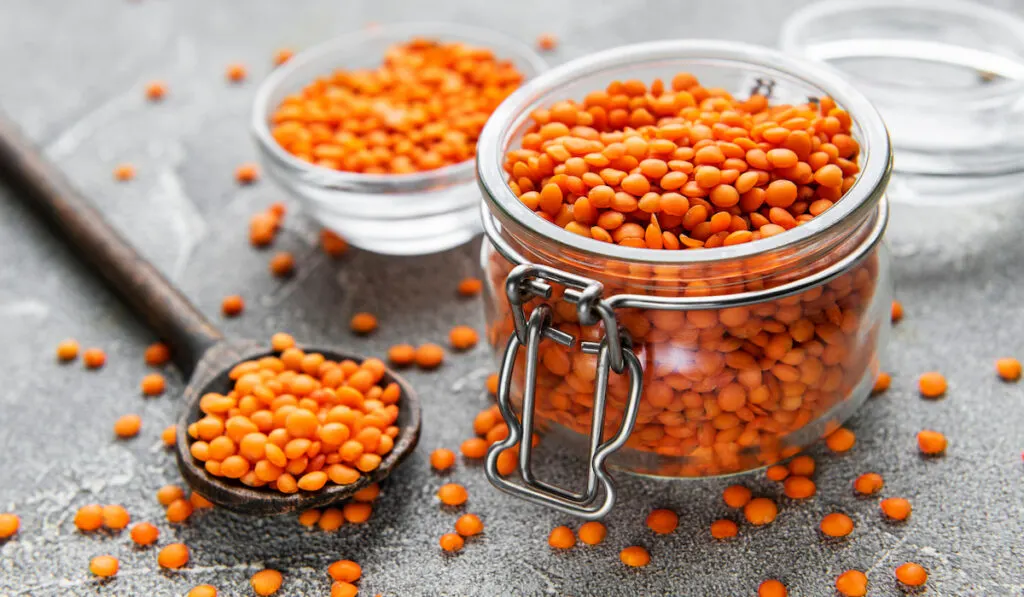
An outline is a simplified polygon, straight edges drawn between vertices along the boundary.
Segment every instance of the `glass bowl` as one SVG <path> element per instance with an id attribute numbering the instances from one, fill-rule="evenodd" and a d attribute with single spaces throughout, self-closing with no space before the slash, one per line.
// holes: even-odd
<path id="1" fill-rule="evenodd" d="M 422 23 L 387 26 L 348 35 L 316 46 L 299 54 L 277 69 L 262 83 L 256 94 L 251 123 L 264 168 L 274 180 L 299 199 L 313 218 L 357 247 L 382 254 L 413 255 L 437 252 L 465 243 L 481 231 L 478 206 L 480 199 L 472 160 L 428 171 L 399 175 L 344 172 L 316 166 L 296 158 L 281 147 L 270 134 L 269 119 L 273 111 L 287 95 L 297 92 L 316 78 L 340 68 L 352 69 L 373 67 L 381 64 L 387 47 L 416 37 L 463 42 L 492 49 L 498 58 L 512 61 L 528 80 L 547 68 L 544 60 L 525 44 L 490 30 L 460 25 Z"/>
<path id="2" fill-rule="evenodd" d="M 786 52 L 828 63 L 839 70 L 878 107 L 890 131 L 895 151 L 894 176 L 888 193 L 895 202 L 951 205 L 1019 198 L 1024 182 L 1024 107 L 1024 20 L 1009 13 L 964 0 L 835 0 L 812 4 L 794 13 L 782 27 L 781 48 Z"/>

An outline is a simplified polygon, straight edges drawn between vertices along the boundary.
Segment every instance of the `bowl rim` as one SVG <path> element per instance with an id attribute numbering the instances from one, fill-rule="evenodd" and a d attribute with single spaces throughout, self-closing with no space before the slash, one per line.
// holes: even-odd
<path id="1" fill-rule="evenodd" d="M 797 246 L 816 238 L 824 241 L 828 232 L 849 221 L 859 221 L 870 212 L 876 212 L 892 171 L 892 148 L 888 132 L 878 111 L 862 93 L 830 66 L 762 46 L 738 42 L 702 39 L 653 41 L 618 47 L 585 56 L 552 69 L 529 81 L 509 96 L 492 114 L 477 143 L 477 163 L 478 181 L 488 208 L 501 221 L 507 219 L 532 234 L 592 257 L 641 264 L 676 264 L 719 263 L 767 254 Z M 697 251 L 669 251 L 627 247 L 599 241 L 574 234 L 539 217 L 522 203 L 509 187 L 503 166 L 506 148 L 515 130 L 524 123 L 535 104 L 557 89 L 598 73 L 645 63 L 671 61 L 684 60 L 731 63 L 761 68 L 813 85 L 831 97 L 848 112 L 863 136 L 860 141 L 863 158 L 860 175 L 842 199 L 821 215 L 784 233 L 754 242 Z"/>
<path id="2" fill-rule="evenodd" d="M 474 174 L 475 156 L 465 161 L 430 170 L 406 174 L 369 174 L 334 170 L 311 164 L 297 158 L 280 146 L 272 136 L 267 116 L 271 108 L 271 99 L 295 72 L 312 63 L 334 54 L 347 55 L 360 46 L 372 41 L 394 38 L 434 37 L 479 45 L 495 51 L 496 58 L 509 60 L 514 58 L 529 65 L 533 72 L 525 74 L 524 83 L 549 68 L 547 62 L 526 43 L 500 32 L 479 26 L 440 22 L 409 22 L 385 25 L 341 35 L 303 50 L 272 71 L 258 86 L 253 102 L 250 117 L 250 131 L 266 157 L 311 179 L 324 186 L 371 186 L 397 191 L 431 187 L 438 179 L 450 180 L 471 179 Z"/>

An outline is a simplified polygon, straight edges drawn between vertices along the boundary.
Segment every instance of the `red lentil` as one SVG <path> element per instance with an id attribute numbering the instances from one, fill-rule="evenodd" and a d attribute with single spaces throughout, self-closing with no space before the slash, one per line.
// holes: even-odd
<path id="1" fill-rule="evenodd" d="M 943 375 L 937 372 L 928 372 L 923 374 L 919 377 L 918 384 L 920 393 L 923 397 L 930 398 L 937 398 L 942 396 L 947 390 L 947 383 Z"/>
<path id="2" fill-rule="evenodd" d="M 287 151 L 302 160 L 328 169 L 376 174 L 402 174 L 435 169 L 473 159 L 477 137 L 492 110 L 523 81 L 523 76 L 511 62 L 497 59 L 490 50 L 457 42 L 414 39 L 406 43 L 393 45 L 386 50 L 384 63 L 376 68 L 349 71 L 339 70 L 312 82 L 299 92 L 285 97 L 270 119 L 272 137 Z"/>
<path id="3" fill-rule="evenodd" d="M 820 528 L 825 535 L 832 537 L 844 537 L 848 535 L 853 531 L 854 525 L 853 521 L 847 515 L 840 513 L 830 513 L 823 518 L 820 524 Z"/>
<path id="4" fill-rule="evenodd" d="M 446 533 L 440 537 L 439 543 L 443 550 L 450 552 L 458 552 L 464 547 L 464 539 L 459 535 L 455 533 Z"/>
<path id="5" fill-rule="evenodd" d="M 449 483 L 442 486 L 437 493 L 438 497 L 444 505 L 453 506 L 458 506 L 464 504 L 468 498 L 468 494 L 465 488 L 461 485 L 453 483 Z"/>
<path id="6" fill-rule="evenodd" d="M 349 248 L 347 241 L 329 229 L 323 228 L 320 233 L 320 246 L 324 253 L 333 258 L 338 258 L 346 254 Z"/>
<path id="7" fill-rule="evenodd" d="M 134 525 L 130 531 L 130 535 L 133 542 L 140 546 L 147 546 L 156 542 L 159 536 L 159 530 L 153 525 L 147 522 L 143 522 Z"/>
<path id="8" fill-rule="evenodd" d="M 802 476 L 794 475 L 786 479 L 784 483 L 784 494 L 791 499 L 806 499 L 812 497 L 816 492 L 816 485 L 811 479 Z"/>
<path id="9" fill-rule="evenodd" d="M 898 521 L 904 521 L 911 513 L 912 507 L 909 501 L 903 498 L 893 497 L 895 498 L 887 498 L 881 501 L 880 506 L 885 516 L 891 520 Z"/>
<path id="10" fill-rule="evenodd" d="M 455 464 L 455 454 L 450 450 L 444 448 L 440 448 L 433 451 L 430 456 L 431 466 L 436 470 L 443 471 L 450 469 Z"/>
<path id="11" fill-rule="evenodd" d="M 161 438 L 166 447 L 172 447 L 176 445 L 176 431 L 177 433 L 176 425 L 172 424 L 165 428 L 161 433 Z"/>
<path id="12" fill-rule="evenodd" d="M 171 523 L 183 523 L 187 521 L 193 513 L 194 509 L 190 501 L 183 499 L 176 499 L 168 505 L 165 513 L 167 521 Z"/>
<path id="13" fill-rule="evenodd" d="M 269 569 L 265 569 L 254 574 L 250 579 L 250 583 L 254 591 L 259 595 L 263 597 L 275 594 L 279 590 L 283 583 L 283 576 L 281 572 Z"/>
<path id="14" fill-rule="evenodd" d="M 184 491 L 181 487 L 173 485 L 166 485 L 157 490 L 156 496 L 158 501 L 161 505 L 167 506 L 179 499 L 183 499 L 185 495 Z"/>
<path id="15" fill-rule="evenodd" d="M 131 414 L 120 417 L 114 424 L 114 431 L 117 436 L 121 438 L 128 438 L 135 437 L 140 432 L 142 421 L 138 415 Z"/>
<path id="16" fill-rule="evenodd" d="M 678 525 L 678 515 L 673 511 L 665 509 L 656 509 L 649 514 L 646 520 L 646 524 L 651 530 L 657 534 L 669 534 L 673 532 Z"/>
<path id="17" fill-rule="evenodd" d="M 574 546 L 576 542 L 576 539 L 571 529 L 566 526 L 557 526 L 549 533 L 548 544 L 552 547 L 558 549 L 568 549 Z"/>
<path id="18" fill-rule="evenodd" d="M 315 509 L 311 509 L 301 512 L 298 518 L 298 521 L 302 526 L 311 527 L 315 526 L 321 517 L 321 512 Z"/>
<path id="19" fill-rule="evenodd" d="M 330 597 L 356 597 L 358 593 L 358 589 L 353 583 L 336 581 L 332 583 Z"/>
<path id="20" fill-rule="evenodd" d="M 247 76 L 247 69 L 243 64 L 237 63 L 231 63 L 226 69 L 225 75 L 228 80 L 235 83 L 244 81 Z"/>
<path id="21" fill-rule="evenodd" d="M 189 495 L 188 501 L 194 509 L 206 509 L 213 508 L 214 504 L 210 501 L 198 493 L 194 491 Z"/>
<path id="22" fill-rule="evenodd" d="M 443 362 L 444 356 L 443 348 L 436 344 L 428 343 L 420 346 L 416 349 L 415 358 L 417 366 L 424 369 L 433 369 L 439 366 Z"/>
<path id="23" fill-rule="evenodd" d="M 915 563 L 907 562 L 896 568 L 895 575 L 898 580 L 906 586 L 915 587 L 923 585 L 927 580 L 927 571 L 921 566 Z"/>
<path id="24" fill-rule="evenodd" d="M 143 394 L 149 396 L 156 396 L 160 395 L 165 391 L 166 383 L 164 377 L 156 373 L 145 375 L 140 383 L 140 387 Z"/>
<path id="25" fill-rule="evenodd" d="M 333 531 L 338 529 L 344 524 L 345 518 L 344 514 L 341 509 L 332 508 L 328 508 L 323 511 L 317 524 L 320 529 L 324 531 Z"/>
<path id="26" fill-rule="evenodd" d="M 281 252 L 274 255 L 271 259 L 269 266 L 271 272 L 274 276 L 281 277 L 288 277 L 294 272 L 295 262 L 292 254 L 288 252 Z"/>
<path id="27" fill-rule="evenodd" d="M 771 465 L 766 471 L 766 477 L 770 480 L 778 482 L 784 481 L 790 473 L 788 468 L 783 465 Z"/>
<path id="28" fill-rule="evenodd" d="M 904 312 L 902 304 L 898 300 L 893 300 L 891 307 L 891 319 L 892 323 L 897 323 L 903 318 Z"/>
<path id="29" fill-rule="evenodd" d="M 449 332 L 449 340 L 452 347 L 456 350 L 467 350 L 475 346 L 478 341 L 478 334 L 473 328 L 466 326 L 456 326 Z"/>
<path id="30" fill-rule="evenodd" d="M 187 597 L 217 597 L 218 591 L 216 587 L 208 584 L 203 584 L 192 588 L 187 595 Z"/>
<path id="31" fill-rule="evenodd" d="M 161 81 L 152 81 L 146 85 L 145 94 L 148 99 L 152 101 L 158 101 L 163 99 L 167 93 L 167 86 Z"/>
<path id="32" fill-rule="evenodd" d="M 846 452 L 854 446 L 856 439 L 855 433 L 848 429 L 841 427 L 830 434 L 826 439 L 826 444 L 831 451 L 838 453 Z"/>
<path id="33" fill-rule="evenodd" d="M 887 373 L 883 372 L 878 374 L 872 390 L 874 394 L 881 393 L 885 391 L 890 387 L 891 383 L 891 376 Z"/>
<path id="34" fill-rule="evenodd" d="M 604 524 L 598 521 L 588 521 L 580 526 L 578 533 L 579 540 L 588 545 L 597 545 L 603 542 L 607 534 L 607 530 Z"/>
<path id="35" fill-rule="evenodd" d="M 258 167 L 255 164 L 247 163 L 237 167 L 235 171 L 235 178 L 238 183 L 242 185 L 246 185 L 254 183 L 258 179 L 259 175 Z"/>
<path id="36" fill-rule="evenodd" d="M 353 332 L 363 335 L 369 334 L 376 330 L 378 325 L 378 320 L 373 314 L 364 312 L 354 314 L 350 321 L 350 326 Z"/>
<path id="37" fill-rule="evenodd" d="M 67 362 L 73 360 L 77 357 L 79 350 L 79 346 L 78 342 L 72 339 L 67 339 L 58 344 L 56 352 L 58 360 Z"/>
<path id="38" fill-rule="evenodd" d="M 710 528 L 711 535 L 716 539 L 724 539 L 736 536 L 738 532 L 738 527 L 735 522 L 725 519 L 721 519 L 713 522 Z"/>
<path id="39" fill-rule="evenodd" d="M 728 506 L 732 508 L 742 508 L 750 502 L 752 494 L 748 488 L 740 485 L 733 485 L 726 488 L 723 492 L 723 499 Z"/>
<path id="40" fill-rule="evenodd" d="M 1017 359 L 1010 357 L 1001 358 L 996 361 L 996 370 L 1000 378 L 1005 381 L 1016 381 L 1021 378 L 1022 370 L 1022 365 Z"/>
<path id="41" fill-rule="evenodd" d="M 883 478 L 878 473 L 866 473 L 859 476 L 854 482 L 854 488 L 857 493 L 861 495 L 872 495 L 881 490 L 884 484 Z"/>
<path id="42" fill-rule="evenodd" d="M 649 564 L 650 560 L 650 556 L 645 548 L 638 546 L 631 546 L 624 549 L 620 552 L 620 560 L 625 564 L 631 567 L 643 567 Z"/>
<path id="43" fill-rule="evenodd" d="M 105 364 L 106 358 L 104 351 L 98 348 L 88 348 L 83 353 L 83 362 L 86 368 L 93 369 L 101 368 Z"/>
<path id="44" fill-rule="evenodd" d="M 102 508 L 103 525 L 107 528 L 113 530 L 121 530 L 127 527 L 130 521 L 130 515 L 124 507 L 119 505 L 107 505 Z"/>
<path id="45" fill-rule="evenodd" d="M 930 430 L 922 430 L 917 435 L 918 446 L 921 453 L 928 455 L 937 455 L 941 454 L 946 450 L 947 444 L 947 438 L 941 433 Z"/>
<path id="46" fill-rule="evenodd" d="M 557 47 L 558 43 L 557 37 L 555 35 L 548 33 L 544 33 L 537 37 L 537 44 L 538 48 L 544 51 L 552 51 Z"/>
<path id="47" fill-rule="evenodd" d="M 457 288 L 458 294 L 464 297 L 469 297 L 478 295 L 482 291 L 483 284 L 480 279 L 472 277 L 467 277 L 460 281 Z"/>
<path id="48" fill-rule="evenodd" d="M 867 577 L 863 572 L 856 570 L 850 570 L 843 573 L 836 579 L 835 586 L 838 592 L 847 597 L 864 597 L 867 592 Z"/>
<path id="49" fill-rule="evenodd" d="M 460 448 L 463 455 L 468 458 L 478 459 L 485 457 L 488 449 L 487 441 L 479 438 L 471 438 L 463 442 Z"/>
<path id="50" fill-rule="evenodd" d="M 342 508 L 342 510 L 345 521 L 354 524 L 359 524 L 367 522 L 372 514 L 372 505 L 367 503 L 348 502 Z"/>
<path id="51" fill-rule="evenodd" d="M 276 50 L 273 58 L 274 65 L 278 66 L 286 62 L 294 55 L 294 51 L 289 48 L 281 48 Z"/>
<path id="52" fill-rule="evenodd" d="M 244 309 L 244 299 L 238 295 L 228 295 L 222 301 L 222 313 L 228 317 L 234 317 L 242 313 Z"/>
<path id="53" fill-rule="evenodd" d="M 90 572 L 96 576 L 104 578 L 115 576 L 119 569 L 119 560 L 113 556 L 105 555 L 101 555 L 91 559 L 89 567 Z"/>
<path id="54" fill-rule="evenodd" d="M 183 567 L 188 563 L 190 556 L 189 549 L 184 544 L 178 543 L 172 543 L 161 549 L 158 555 L 158 563 L 161 567 L 169 569 L 179 569 Z"/>
<path id="55" fill-rule="evenodd" d="M 455 522 L 455 529 L 458 534 L 464 537 L 467 537 L 479 534 L 483 531 L 484 527 L 482 522 L 478 516 L 474 514 L 464 514 Z"/>
<path id="56" fill-rule="evenodd" d="M 776 518 L 778 511 L 776 504 L 768 498 L 753 498 L 744 508 L 744 516 L 750 523 L 759 526 L 770 523 Z"/>
<path id="57" fill-rule="evenodd" d="M 136 170 L 134 166 L 126 163 L 127 164 L 119 164 L 114 168 L 113 173 L 115 180 L 122 182 L 132 180 L 136 174 Z"/>
<path id="58" fill-rule="evenodd" d="M 74 523 L 77 528 L 84 532 L 89 532 L 97 530 L 103 525 L 103 511 L 101 506 L 96 504 L 91 504 L 82 507 L 77 510 L 74 519 Z"/>
<path id="59" fill-rule="evenodd" d="M 775 579 L 769 579 L 764 581 L 759 585 L 758 592 L 758 597 L 787 597 L 788 593 L 786 587 L 779 581 Z"/>
<path id="60" fill-rule="evenodd" d="M 361 576 L 361 569 L 360 565 L 353 561 L 349 560 L 340 560 L 331 564 L 328 568 L 328 573 L 333 580 L 341 582 L 356 582 Z"/>
<path id="61" fill-rule="evenodd" d="M 814 474 L 816 466 L 814 459 L 807 455 L 800 455 L 793 458 L 788 465 L 789 472 L 794 475 L 809 477 Z"/>
<path id="62" fill-rule="evenodd" d="M 147 365 L 155 367 L 161 366 L 170 361 L 170 350 L 167 345 L 161 342 L 157 342 L 148 346 L 144 354 L 144 359 Z"/>
<path id="63" fill-rule="evenodd" d="M 0 540 L 6 540 L 15 535 L 20 530 L 20 518 L 16 515 L 12 513 L 0 513 Z"/>

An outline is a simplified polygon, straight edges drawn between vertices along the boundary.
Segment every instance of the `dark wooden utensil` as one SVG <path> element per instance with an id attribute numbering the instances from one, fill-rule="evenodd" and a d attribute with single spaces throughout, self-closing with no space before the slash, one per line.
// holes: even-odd
<path id="1" fill-rule="evenodd" d="M 226 393 L 229 388 L 228 372 L 236 363 L 276 353 L 253 341 L 227 339 L 161 274 L 132 248 L 73 187 L 54 165 L 46 160 L 9 120 L 0 115 L 0 179 L 47 220 L 70 246 L 106 280 L 113 290 L 162 338 L 170 344 L 176 363 L 190 380 L 184 391 L 185 407 L 178 420 L 176 449 L 178 466 L 187 483 L 196 491 L 217 505 L 239 512 L 257 514 L 273 514 L 325 506 L 348 498 L 361 488 L 387 477 L 417 445 L 420 429 L 420 406 L 418 398 L 408 383 L 388 369 L 382 381 L 398 383 L 402 390 L 399 415 L 396 423 L 400 429 L 391 452 L 384 457 L 378 469 L 362 476 L 358 482 L 344 486 L 330 484 L 315 492 L 302 492 L 288 495 L 264 488 L 251 488 L 231 479 L 211 476 L 190 454 L 187 427 L 202 416 L 198 406 L 201 396 L 208 392 Z M 361 363 L 363 357 L 331 348 L 303 347 L 308 352 L 317 352 L 332 360 L 351 359 Z"/>

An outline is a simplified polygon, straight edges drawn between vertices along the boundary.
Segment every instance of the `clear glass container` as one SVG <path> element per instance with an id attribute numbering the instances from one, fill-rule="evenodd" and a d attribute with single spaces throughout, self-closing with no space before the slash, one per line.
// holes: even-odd
<path id="1" fill-rule="evenodd" d="M 1024 77 L 1024 21 L 1019 16 L 965 0 L 832 0 L 814 3 L 794 13 L 783 26 L 780 40 L 782 51 L 827 63 L 838 69 L 879 108 L 890 131 L 895 150 L 894 177 L 888 193 L 896 203 L 959 206 L 970 203 L 1020 199 L 1024 183 Z M 961 221 L 960 215 L 948 214 L 934 218 Z"/>
<path id="2" fill-rule="evenodd" d="M 350 244 L 378 253 L 400 255 L 426 254 L 447 249 L 464 243 L 480 232 L 478 209 L 479 199 L 472 160 L 429 171 L 397 175 L 368 174 L 338 171 L 313 165 L 295 157 L 278 145 L 271 135 L 269 117 L 285 96 L 299 91 L 315 79 L 340 68 L 353 69 L 375 67 L 382 63 L 387 47 L 417 37 L 463 42 L 492 49 L 498 58 L 512 61 L 528 80 L 547 68 L 542 58 L 528 46 L 494 31 L 469 26 L 421 23 L 389 26 L 354 33 L 314 47 L 297 55 L 271 73 L 257 91 L 252 114 L 251 125 L 264 167 L 275 181 L 299 199 L 311 216 L 324 226 L 343 236 Z"/>
<path id="3" fill-rule="evenodd" d="M 888 215 L 884 194 L 891 167 L 891 149 L 884 125 L 872 104 L 830 68 L 764 48 L 728 42 L 690 40 L 648 43 L 620 48 L 579 59 L 545 73 L 513 94 L 494 112 L 478 143 L 478 169 L 485 202 L 485 229 L 491 241 L 482 248 L 489 341 L 503 358 L 502 385 L 507 385 L 509 436 L 491 455 L 526 437 L 534 425 L 552 437 L 545 439 L 591 455 L 592 469 L 587 491 L 573 498 L 534 479 L 526 456 L 520 453 L 523 484 L 498 478 L 489 457 L 488 474 L 499 487 L 577 515 L 599 518 L 611 505 L 596 506 L 596 486 L 615 493 L 600 477 L 604 457 L 612 467 L 638 474 L 663 477 L 701 477 L 736 473 L 766 466 L 797 452 L 841 424 L 870 394 L 888 334 L 892 291 L 887 252 L 881 241 Z M 770 83 L 773 102 L 791 103 L 828 95 L 851 114 L 860 150 L 861 175 L 840 201 L 813 220 L 777 236 L 741 245 L 694 251 L 664 251 L 625 247 L 578 236 L 535 216 L 509 188 L 503 165 L 507 149 L 517 145 L 529 124 L 529 112 L 565 98 L 578 99 L 616 79 L 669 80 L 677 72 L 693 72 L 706 87 L 722 87 L 744 98 L 754 82 Z M 632 404 L 632 374 L 609 374 L 600 448 L 591 427 L 602 384 L 597 344 L 609 349 L 608 324 L 621 326 L 643 373 L 638 404 Z M 541 308 L 548 319 L 531 365 L 517 333 L 519 302 L 526 322 Z M 532 415 L 524 418 L 522 405 L 527 376 L 536 373 Z M 624 447 L 607 446 L 620 433 Z"/>

